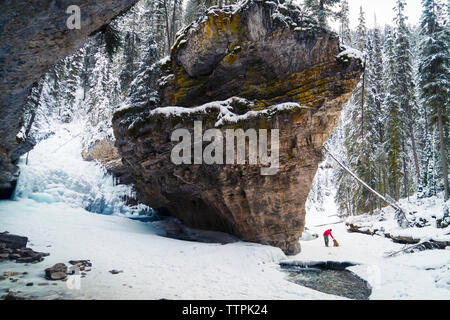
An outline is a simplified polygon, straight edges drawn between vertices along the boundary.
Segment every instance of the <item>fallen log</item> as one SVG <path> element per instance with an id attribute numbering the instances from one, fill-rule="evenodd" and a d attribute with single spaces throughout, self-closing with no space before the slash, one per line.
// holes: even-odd
<path id="1" fill-rule="evenodd" d="M 403 252 L 407 252 L 411 253 L 415 250 L 424 251 L 424 250 L 435 249 L 445 249 L 447 245 L 446 246 L 447 241 L 443 241 L 443 242 L 439 241 L 431 240 L 430 241 L 426 241 L 407 247 L 404 248 L 398 251 L 393 252 L 386 255 L 385 254 L 385 258 L 390 257 L 392 257 L 398 254 Z"/>
<path id="2" fill-rule="evenodd" d="M 365 227 L 361 227 L 350 223 L 346 223 L 347 229 L 348 232 L 365 234 L 373 236 L 374 235 L 383 236 L 391 240 L 395 243 L 403 244 L 412 246 L 403 249 L 395 253 L 399 253 L 409 249 L 420 249 L 420 251 L 428 249 L 445 249 L 446 247 L 450 247 L 450 241 L 444 240 L 439 240 L 433 239 L 421 242 L 421 240 L 414 238 L 410 236 L 394 236 L 390 234 L 377 229 L 372 229 Z"/>
<path id="3" fill-rule="evenodd" d="M 395 209 L 398 223 L 402 228 L 407 228 L 411 223 L 407 218 L 405 210 L 401 208 L 399 204 L 394 200 L 388 196 L 383 196 L 373 189 L 363 181 L 354 173 L 340 161 L 323 145 L 323 149 L 330 155 L 332 159 L 336 161 L 341 168 L 349 174 L 361 185 L 377 197 L 390 206 Z"/>
<path id="4" fill-rule="evenodd" d="M 349 227 L 348 232 L 360 233 L 369 235 L 373 235 L 379 230 L 375 229 L 373 230 L 367 229 L 361 230 L 361 227 L 358 226 L 350 223 L 346 223 L 346 226 Z"/>

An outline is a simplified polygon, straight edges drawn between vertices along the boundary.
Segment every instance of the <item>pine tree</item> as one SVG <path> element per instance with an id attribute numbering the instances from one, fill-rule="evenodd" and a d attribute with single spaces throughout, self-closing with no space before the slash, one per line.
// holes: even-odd
<path id="1" fill-rule="evenodd" d="M 447 150 L 447 134 L 445 129 L 448 128 L 448 114 L 447 107 L 450 101 L 449 64 L 450 57 L 449 52 L 450 35 L 448 21 L 448 16 L 439 17 L 438 12 L 444 11 L 436 0 L 422 0 L 423 11 L 421 21 L 421 33 L 423 37 L 420 47 L 419 80 L 419 89 L 423 104 L 429 111 L 427 112 L 430 117 L 430 124 L 433 128 L 437 128 L 439 135 L 439 147 L 441 170 L 445 200 L 449 199 L 449 192 Z"/>
<path id="2" fill-rule="evenodd" d="M 420 170 L 415 135 L 415 120 L 418 116 L 418 107 L 415 98 L 415 88 L 410 39 L 410 33 L 406 23 L 407 18 L 404 13 L 406 5 L 405 0 L 397 0 L 394 9 L 396 16 L 395 20 L 396 24 L 396 34 L 394 44 L 394 51 L 395 69 L 393 75 L 393 80 L 395 85 L 395 89 L 394 93 L 399 105 L 400 110 L 405 116 L 403 120 L 403 127 L 405 134 L 403 143 L 406 144 L 406 138 L 410 138 L 412 153 L 416 176 L 416 182 L 420 184 Z M 405 193 L 408 194 L 409 190 L 405 190 Z M 405 171 L 404 178 L 407 178 Z M 408 189 L 406 185 L 404 189 Z"/>
<path id="3" fill-rule="evenodd" d="M 113 55 L 117 52 L 121 45 L 121 40 L 120 33 L 116 26 L 115 27 L 114 23 L 110 23 L 104 27 L 101 33 L 105 46 L 106 52 L 110 60 L 111 61 L 112 61 Z"/>
<path id="4" fill-rule="evenodd" d="M 186 25 L 187 25 L 194 21 L 200 16 L 202 11 L 206 9 L 203 4 L 203 1 L 199 0 L 188 0 L 186 6 L 185 14 L 184 17 L 184 21 Z"/>
<path id="5" fill-rule="evenodd" d="M 386 28 L 385 43 L 385 55 L 386 59 L 385 64 L 385 82 L 386 94 L 384 106 L 387 114 L 386 129 L 386 151 L 388 158 L 388 179 L 387 181 L 389 194 L 397 200 L 400 198 L 400 180 L 402 175 L 401 168 L 401 154 L 402 124 L 399 104 L 396 98 L 396 92 L 395 83 L 393 80 L 393 75 L 395 71 L 394 48 L 394 36 L 392 31 L 390 28 Z"/>
<path id="6" fill-rule="evenodd" d="M 383 51 L 380 31 L 376 25 L 375 28 L 371 34 L 369 40 L 367 47 L 367 53 L 368 55 L 366 68 L 367 76 L 366 107 L 365 128 L 366 136 L 363 138 L 367 140 L 367 149 L 368 157 L 366 165 L 370 173 L 366 182 L 375 190 L 381 194 L 385 194 L 386 191 L 384 183 L 386 174 L 386 166 L 387 162 L 386 155 L 384 151 L 385 137 L 385 122 L 386 120 L 384 106 L 385 93 L 384 88 Z M 381 203 L 369 193 L 368 195 L 373 202 L 378 202 L 378 206 L 381 207 Z"/>
<path id="7" fill-rule="evenodd" d="M 159 71 L 157 65 L 154 63 L 157 62 L 159 58 L 158 51 L 156 43 L 152 37 L 148 44 L 148 49 L 146 53 L 142 64 L 139 70 L 136 78 L 133 82 L 131 86 L 130 104 L 135 107 L 145 107 L 149 108 L 157 102 L 157 93 L 155 89 L 151 85 L 155 77 Z"/>
<path id="8" fill-rule="evenodd" d="M 156 24 L 155 33 L 156 41 L 159 45 L 160 50 L 159 51 L 161 55 L 170 54 L 170 50 L 175 41 L 177 31 L 181 28 L 183 19 L 182 20 L 183 12 L 183 2 L 180 0 L 155 0 L 155 6 Z"/>
<path id="9" fill-rule="evenodd" d="M 358 20 L 358 24 L 356 32 L 356 48 L 362 52 L 366 51 L 365 50 L 365 46 L 367 41 L 367 31 L 365 15 L 363 9 L 363 7 L 361 6 Z"/>
<path id="10" fill-rule="evenodd" d="M 71 120 L 74 114 L 73 111 L 77 102 L 77 91 L 81 81 L 80 77 L 82 72 L 82 67 L 83 53 L 80 49 L 79 51 L 64 60 L 64 73 L 65 75 L 63 80 L 64 94 L 64 113 L 65 121 L 68 122 Z"/>
<path id="11" fill-rule="evenodd" d="M 339 167 L 336 171 L 335 176 L 335 180 L 337 184 L 336 198 L 335 199 L 339 206 L 339 211 L 351 216 L 355 215 L 355 199 L 358 191 L 358 187 L 347 173 L 343 169 Z M 343 141 L 343 148 L 341 158 L 351 160 L 348 153 L 352 152 L 352 148 L 354 145 L 351 140 L 351 128 L 348 124 L 343 126 L 343 135 L 341 138 Z M 348 160 L 346 164 L 348 167 L 352 167 L 352 163 Z M 351 102 L 347 105 L 352 106 Z"/>
<path id="12" fill-rule="evenodd" d="M 348 0 L 342 0 L 340 8 L 338 15 L 339 21 L 339 34 L 344 44 L 349 45 L 351 44 L 351 32 L 350 28 L 349 11 L 349 7 Z"/>
<path id="13" fill-rule="evenodd" d="M 331 17 L 335 17 L 336 13 L 333 10 L 334 6 L 342 0 L 305 0 L 304 4 L 313 14 L 317 18 L 319 25 L 323 28 L 327 28 L 327 19 Z"/>
<path id="14" fill-rule="evenodd" d="M 431 134 L 428 132 L 425 148 L 425 155 L 422 168 L 423 168 L 422 182 L 419 191 L 418 198 L 428 198 L 437 195 L 437 190 L 435 172 L 435 156 L 433 151 L 432 144 L 433 139 Z"/>
<path id="15" fill-rule="evenodd" d="M 121 87 L 123 92 L 128 93 L 129 87 L 135 76 L 138 68 L 139 56 L 138 46 L 139 38 L 135 32 L 131 31 L 126 33 L 124 43 L 124 51 L 123 49 L 124 63 L 123 68 L 120 74 Z"/>

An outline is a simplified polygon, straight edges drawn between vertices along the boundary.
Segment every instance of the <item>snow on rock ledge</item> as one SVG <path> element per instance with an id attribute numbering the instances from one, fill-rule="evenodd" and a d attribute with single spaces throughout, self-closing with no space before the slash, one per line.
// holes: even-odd
<path id="1" fill-rule="evenodd" d="M 138 196 L 146 204 L 178 218 L 190 227 L 228 232 L 246 241 L 262 243 L 280 247 L 286 254 L 297 254 L 300 250 L 299 240 L 305 225 L 305 205 L 318 165 L 322 160 L 322 147 L 337 125 L 341 110 L 350 97 L 360 77 L 362 61 L 351 57 L 345 63 L 337 58 L 341 50 L 336 34 L 320 28 L 297 7 L 252 0 L 237 6 L 214 9 L 180 32 L 169 58 L 163 59 L 156 67 L 161 70 L 152 82 L 152 89 L 156 91 L 158 98 L 144 106 L 127 106 L 115 113 L 113 123 L 117 146 L 125 164 L 133 175 Z M 222 133 L 227 129 L 279 129 L 279 167 L 277 175 L 265 176 L 260 174 L 261 165 L 203 165 L 174 165 L 170 158 L 175 143 L 170 141 L 174 129 L 185 128 L 192 133 L 194 121 L 202 121 L 203 129 L 218 128 Z"/>

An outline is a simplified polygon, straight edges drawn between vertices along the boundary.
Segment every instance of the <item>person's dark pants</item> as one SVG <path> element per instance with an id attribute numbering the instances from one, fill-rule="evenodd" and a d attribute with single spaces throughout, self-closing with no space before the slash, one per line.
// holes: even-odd
<path id="1" fill-rule="evenodd" d="M 327 246 L 328 248 L 329 240 L 328 236 L 326 236 L 324 235 L 325 246 Z"/>

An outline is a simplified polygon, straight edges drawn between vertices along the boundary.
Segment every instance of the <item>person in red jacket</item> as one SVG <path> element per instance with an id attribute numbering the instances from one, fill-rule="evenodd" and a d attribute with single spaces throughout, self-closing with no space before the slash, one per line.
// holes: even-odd
<path id="1" fill-rule="evenodd" d="M 328 248 L 329 240 L 328 236 L 331 236 L 332 239 L 335 240 L 332 234 L 331 233 L 332 229 L 329 229 L 325 231 L 323 235 L 324 237 L 325 244 Z"/>

